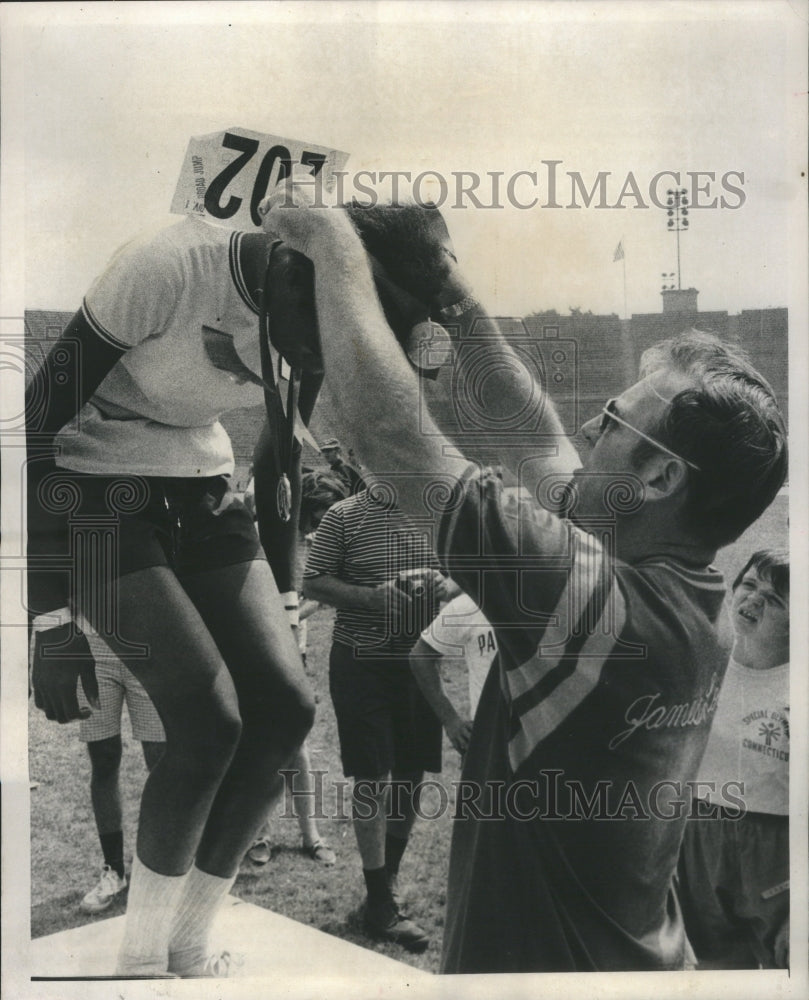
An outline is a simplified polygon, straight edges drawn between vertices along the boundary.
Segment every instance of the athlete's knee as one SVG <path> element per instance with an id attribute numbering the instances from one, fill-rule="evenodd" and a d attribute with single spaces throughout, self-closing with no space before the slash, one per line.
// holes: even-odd
<path id="1" fill-rule="evenodd" d="M 243 711 L 246 735 L 249 731 L 251 739 L 265 740 L 269 747 L 291 753 L 301 745 L 314 723 L 315 705 L 313 693 L 306 679 L 283 677 L 280 681 L 277 677 L 269 677 L 262 692 L 254 691 L 255 697 L 245 700 Z"/>
<path id="2" fill-rule="evenodd" d="M 291 686 L 285 694 L 285 709 L 283 713 L 283 731 L 291 748 L 295 749 L 301 745 L 314 724 L 315 714 L 315 703 L 313 693 L 308 684 L 302 683 Z"/>
<path id="3" fill-rule="evenodd" d="M 197 750 L 203 760 L 210 762 L 221 760 L 229 762 L 240 741 L 243 725 L 237 703 L 218 699 L 208 706 L 203 725 L 195 727 Z"/>
<path id="4" fill-rule="evenodd" d="M 234 755 L 242 734 L 242 721 L 235 693 L 231 690 L 214 687 L 202 695 L 186 701 L 163 718 L 167 736 L 166 754 L 172 754 L 170 759 L 179 757 L 183 762 L 184 769 L 189 776 L 213 777 L 224 773 Z"/>

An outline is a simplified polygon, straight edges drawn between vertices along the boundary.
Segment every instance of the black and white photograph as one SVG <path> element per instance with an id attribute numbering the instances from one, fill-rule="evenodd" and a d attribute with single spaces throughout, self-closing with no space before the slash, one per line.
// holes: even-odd
<path id="1" fill-rule="evenodd" d="M 807 854 L 809 283 L 807 0 L 604 0 L 3 3 L 0 7 L 0 312 L 2 488 L 0 579 L 3 991 L 17 998 L 440 996 L 803 997 L 809 992 Z"/>

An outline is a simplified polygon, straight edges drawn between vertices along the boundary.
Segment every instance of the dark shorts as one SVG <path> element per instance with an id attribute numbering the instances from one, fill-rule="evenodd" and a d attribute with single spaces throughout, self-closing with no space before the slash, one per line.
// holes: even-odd
<path id="1" fill-rule="evenodd" d="M 425 771 L 436 773 L 441 771 L 442 743 L 442 725 L 416 684 L 406 656 L 381 660 L 355 659 L 353 647 L 334 642 L 330 657 L 330 691 L 337 721 L 343 771 L 346 776 L 364 779 L 377 779 L 389 773 L 404 774 Z"/>
<path id="2" fill-rule="evenodd" d="M 739 818 L 729 818 L 717 809 L 715 818 L 689 819 L 685 828 L 678 868 L 679 892 L 687 933 L 699 961 L 711 963 L 715 967 L 775 968 L 775 938 L 789 915 L 789 817 L 750 812 Z"/>
<path id="3" fill-rule="evenodd" d="M 29 556 L 46 572 L 50 561 L 54 574 L 65 573 L 64 564 L 81 560 L 85 568 L 105 582 L 138 570 L 159 566 L 169 566 L 179 577 L 265 557 L 251 515 L 230 490 L 227 477 L 179 478 L 87 475 L 59 468 L 32 505 L 29 497 Z"/>

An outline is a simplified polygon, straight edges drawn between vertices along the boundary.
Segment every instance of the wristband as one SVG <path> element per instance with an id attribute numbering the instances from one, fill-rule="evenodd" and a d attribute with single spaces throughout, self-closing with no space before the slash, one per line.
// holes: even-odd
<path id="1" fill-rule="evenodd" d="M 289 620 L 290 626 L 294 628 L 299 626 L 299 599 L 297 591 L 291 591 L 280 594 Z"/>
<path id="2" fill-rule="evenodd" d="M 73 616 L 71 611 L 67 606 L 53 611 L 40 614 L 33 618 L 31 625 L 33 633 L 49 630 L 69 624 L 73 621 Z"/>
<path id="3" fill-rule="evenodd" d="M 45 631 L 70 624 L 75 621 L 76 628 L 82 633 L 94 636 L 98 634 L 81 612 L 74 615 L 70 608 L 64 607 L 57 610 L 40 614 L 33 618 L 31 622 L 32 633 Z"/>
<path id="4" fill-rule="evenodd" d="M 456 318 L 478 306 L 479 302 L 472 295 L 468 295 L 457 302 L 450 305 L 439 308 L 438 312 L 443 317 L 449 319 Z"/>

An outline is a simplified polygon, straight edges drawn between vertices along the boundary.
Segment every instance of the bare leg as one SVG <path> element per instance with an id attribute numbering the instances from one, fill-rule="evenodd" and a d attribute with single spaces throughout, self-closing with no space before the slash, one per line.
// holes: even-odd
<path id="1" fill-rule="evenodd" d="M 301 833 L 304 847 L 311 847 L 321 839 L 314 816 L 316 809 L 316 782 L 311 770 L 311 762 L 305 742 L 293 757 L 289 766 L 294 773 L 292 788 L 288 783 L 287 790 Z"/>
<path id="2" fill-rule="evenodd" d="M 392 810 L 393 814 L 387 821 L 387 835 L 407 841 L 416 817 L 416 810 L 419 804 L 420 788 L 424 772 L 404 773 L 394 772 L 392 778 L 394 787 L 391 792 L 396 796 L 396 808 Z"/>
<path id="3" fill-rule="evenodd" d="M 122 810 L 119 783 L 119 773 L 122 754 L 122 747 L 120 735 L 86 743 L 91 765 L 91 799 L 96 825 L 99 835 L 119 832 L 122 828 Z"/>
<path id="4" fill-rule="evenodd" d="M 366 871 L 384 868 L 385 858 L 385 838 L 387 819 L 390 775 L 385 775 L 374 781 L 357 779 L 354 783 L 352 809 L 354 830 L 363 867 Z"/>
<path id="5" fill-rule="evenodd" d="M 126 641 L 146 643 L 149 648 L 149 658 L 133 658 L 126 648 L 115 649 L 115 640 L 107 640 L 147 691 L 160 716 L 167 735 L 165 751 L 144 785 L 139 821 L 137 855 L 152 872 L 170 876 L 182 875 L 190 868 L 215 794 L 235 751 L 241 729 L 236 692 L 221 655 L 198 613 L 172 572 L 164 567 L 154 567 L 123 576 L 117 583 L 119 602 L 119 633 Z"/>
<path id="6" fill-rule="evenodd" d="M 304 740 L 314 718 L 314 702 L 302 665 L 295 638 L 286 618 L 268 563 L 256 561 L 186 578 L 183 582 L 226 661 L 237 693 L 243 728 L 238 748 L 212 806 L 197 852 L 197 868 L 216 877 L 233 877 L 260 824 L 266 819 L 271 804 L 283 788 L 283 781 L 277 771 L 287 765 Z"/>

